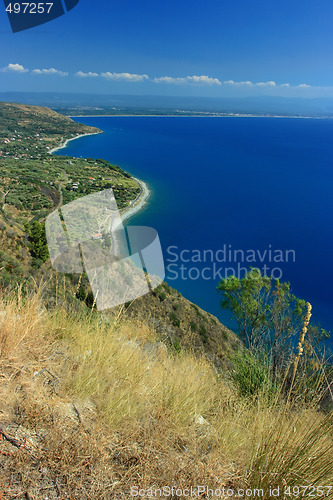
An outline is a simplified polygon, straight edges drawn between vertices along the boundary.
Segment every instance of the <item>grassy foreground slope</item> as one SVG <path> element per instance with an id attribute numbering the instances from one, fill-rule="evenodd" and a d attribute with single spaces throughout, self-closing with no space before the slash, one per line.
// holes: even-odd
<path id="1" fill-rule="evenodd" d="M 279 498 L 290 498 L 283 493 L 285 488 L 311 484 L 322 487 L 326 498 L 332 498 L 331 485 L 332 416 L 322 414 L 314 407 L 291 406 L 285 402 L 268 402 L 263 395 L 252 401 L 239 398 L 226 373 L 218 374 L 205 356 L 196 356 L 185 350 L 179 351 L 156 344 L 156 331 L 140 320 L 130 319 L 121 314 L 113 318 L 89 312 L 86 308 L 72 310 L 62 307 L 46 310 L 37 293 L 25 299 L 18 292 L 0 300 L 0 424 L 2 435 L 0 446 L 0 495 L 4 500 L 17 498 L 42 499 L 72 498 L 89 499 L 129 499 L 132 486 L 145 489 L 172 486 L 180 488 L 201 485 L 226 492 L 221 498 L 236 497 L 239 488 L 258 489 L 257 497 L 270 499 L 269 487 L 280 488 Z"/>

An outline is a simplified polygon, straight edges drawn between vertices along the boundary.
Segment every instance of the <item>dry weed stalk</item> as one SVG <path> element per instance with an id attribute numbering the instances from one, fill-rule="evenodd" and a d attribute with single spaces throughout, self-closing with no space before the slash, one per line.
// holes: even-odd
<path id="1" fill-rule="evenodd" d="M 308 301 L 306 304 L 307 308 L 307 312 L 305 317 L 304 322 L 301 333 L 300 332 L 299 342 L 297 347 L 298 353 L 294 361 L 293 373 L 292 378 L 289 395 L 290 395 L 291 391 L 292 391 L 296 375 L 299 362 L 304 350 L 303 348 L 306 332 L 307 334 L 308 327 L 311 317 L 312 306 Z"/>

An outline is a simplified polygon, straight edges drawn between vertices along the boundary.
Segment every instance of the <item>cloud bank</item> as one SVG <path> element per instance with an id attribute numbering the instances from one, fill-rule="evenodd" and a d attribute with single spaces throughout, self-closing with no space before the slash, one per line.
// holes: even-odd
<path id="1" fill-rule="evenodd" d="M 276 82 L 272 81 L 260 82 L 254 83 L 250 81 L 241 81 L 239 82 L 231 80 L 228 80 L 223 82 L 224 85 L 238 87 L 236 86 L 256 87 L 277 88 L 310 88 L 313 86 L 306 84 L 301 84 L 292 86 L 292 85 L 288 83 L 278 84 Z"/>
<path id="2" fill-rule="evenodd" d="M 131 83 L 144 82 L 150 82 L 155 84 L 205 86 L 216 86 L 240 88 L 262 88 L 271 89 L 276 88 L 305 89 L 314 88 L 310 84 L 304 83 L 293 85 L 289 83 L 283 83 L 279 84 L 272 80 L 258 82 L 254 82 L 247 80 L 241 81 L 227 80 L 221 81 L 220 79 L 206 75 L 198 75 L 179 77 L 165 76 L 155 77 L 151 77 L 146 74 L 140 74 L 125 72 L 119 73 L 110 71 L 99 73 L 91 71 L 78 71 L 71 73 L 53 68 L 45 69 L 37 69 L 29 70 L 22 65 L 17 63 L 10 63 L 5 67 L 0 70 L 2 72 L 15 73 L 19 74 L 26 73 L 30 73 L 34 75 L 67 76 L 73 76 L 84 79 L 95 78 L 102 78 L 112 82 L 127 82 Z"/>

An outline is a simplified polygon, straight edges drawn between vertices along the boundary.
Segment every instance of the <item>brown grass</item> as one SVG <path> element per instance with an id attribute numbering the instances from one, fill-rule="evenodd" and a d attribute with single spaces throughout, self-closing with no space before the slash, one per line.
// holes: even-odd
<path id="1" fill-rule="evenodd" d="M 186 487 L 204 484 L 212 488 L 233 487 L 263 488 L 265 498 L 269 498 L 268 488 L 310 484 L 326 486 L 332 483 L 332 420 L 314 408 L 294 408 L 279 402 L 270 405 L 261 399 L 251 402 L 238 398 L 226 376 L 218 375 L 207 360 L 184 352 L 147 354 L 143 349 L 144 343 L 155 341 L 155 331 L 140 322 L 82 311 L 70 312 L 61 307 L 47 312 L 41 304 L 38 293 L 26 299 L 18 293 L 0 300 L 0 425 L 8 436 L 16 438 L 23 447 L 14 446 L 3 437 L 0 443 L 0 497 L 4 500 L 19 498 L 47 499 L 66 498 L 89 499 L 130 498 L 130 487 L 136 485 L 142 488 L 170 486 Z"/>

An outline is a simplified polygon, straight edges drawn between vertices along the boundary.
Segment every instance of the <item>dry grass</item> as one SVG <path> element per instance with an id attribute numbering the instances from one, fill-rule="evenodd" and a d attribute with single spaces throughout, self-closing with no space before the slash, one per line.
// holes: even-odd
<path id="1" fill-rule="evenodd" d="M 216 373 L 208 361 L 183 352 L 178 354 L 162 350 L 148 353 L 144 347 L 147 342 L 154 342 L 155 333 L 144 324 L 122 317 L 114 318 L 82 311 L 74 314 L 60 308 L 45 312 L 37 294 L 25 300 L 19 293 L 2 299 L 0 306 L 0 424 L 7 435 L 14 437 L 25 447 L 12 446 L 4 437 L 0 444 L 0 497 L 4 500 L 19 498 L 47 499 L 64 498 L 92 499 L 130 498 L 130 486 L 137 485 L 144 488 L 174 485 L 185 487 L 203 484 L 214 488 L 233 487 L 263 488 L 265 498 L 269 498 L 269 487 L 315 484 L 320 487 L 332 484 L 332 417 L 323 415 L 315 408 L 294 408 L 279 402 L 269 405 L 264 398 L 251 402 L 238 398 L 231 385 Z"/>

